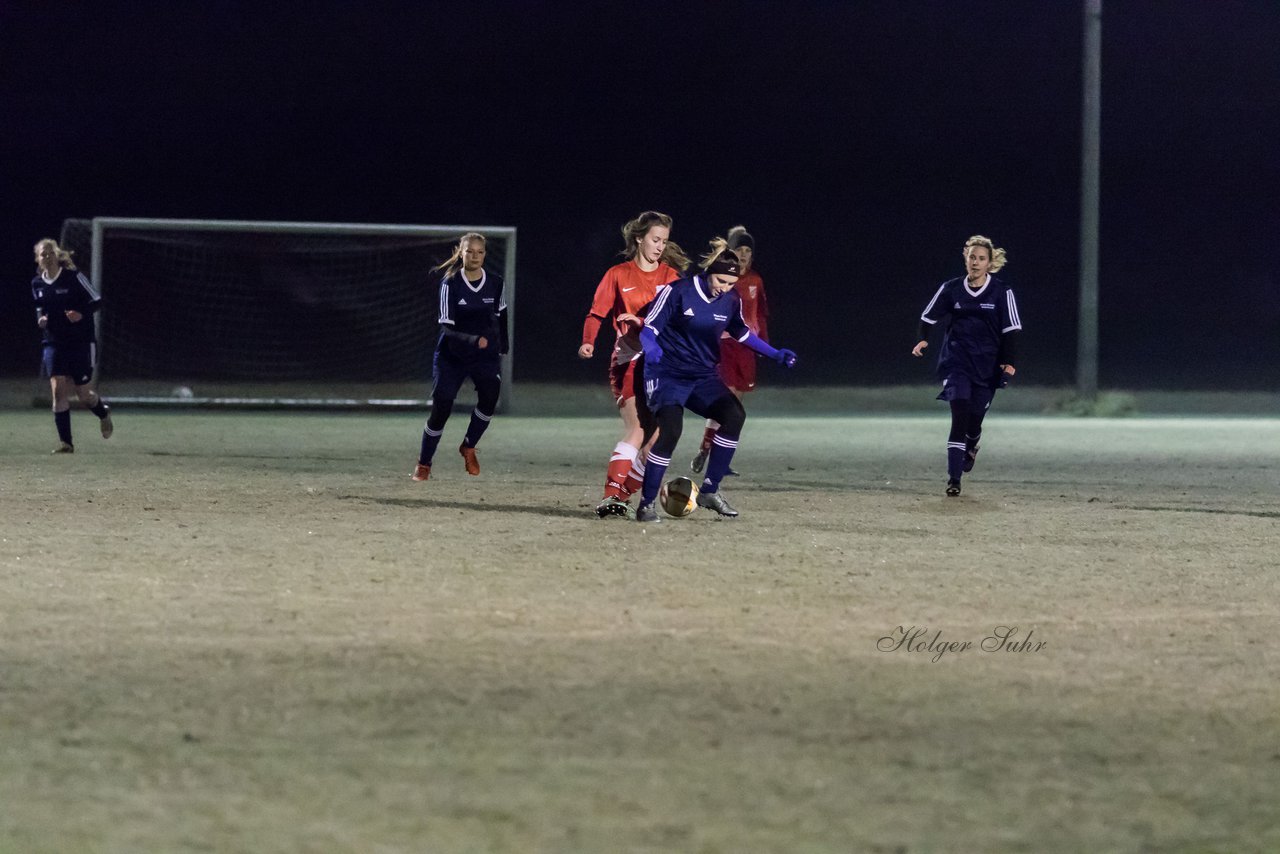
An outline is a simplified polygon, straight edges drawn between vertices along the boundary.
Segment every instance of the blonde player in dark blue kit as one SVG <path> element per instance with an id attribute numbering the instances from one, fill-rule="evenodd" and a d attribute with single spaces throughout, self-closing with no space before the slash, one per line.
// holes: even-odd
<path id="1" fill-rule="evenodd" d="M 55 240 L 46 238 L 34 245 L 34 254 L 38 271 L 31 284 L 38 325 L 43 335 L 42 373 L 50 378 L 55 426 L 60 440 L 53 454 L 74 453 L 70 415 L 70 398 L 73 391 L 82 404 L 99 418 L 102 438 L 109 438 L 114 430 L 109 408 L 91 386 L 96 358 L 96 340 L 93 314 L 101 307 L 101 299 L 87 277 L 76 269 L 69 252 L 61 248 Z"/>
<path id="2" fill-rule="evenodd" d="M 646 314 L 640 336 L 645 358 L 645 390 L 649 407 L 658 422 L 658 434 L 646 460 L 641 501 L 636 516 L 638 522 L 652 523 L 660 521 L 654 505 L 681 433 L 685 408 L 720 424 L 708 458 L 705 476 L 696 503 L 728 518 L 739 515 L 718 490 L 721 479 L 727 474 L 745 419 L 744 407 L 719 376 L 720 338 L 724 332 L 751 349 L 790 368 L 797 362 L 795 352 L 774 348 L 752 332 L 743 319 L 740 297 L 733 288 L 742 271 L 739 260 L 723 238 L 716 238 L 702 262 L 702 272 L 674 282 L 659 293 Z"/>
<path id="3" fill-rule="evenodd" d="M 947 445 L 947 496 L 960 496 L 962 475 L 973 468 L 979 447 L 983 420 L 997 389 L 1005 387 L 1015 374 L 1016 344 L 1022 328 L 1012 288 L 990 274 L 999 271 L 1006 263 L 1006 253 L 985 237 L 977 234 L 966 241 L 963 250 L 967 275 L 942 283 L 921 315 L 912 356 L 923 357 L 929 331 L 943 324 L 945 332 L 939 354 L 938 375 L 944 384 L 938 399 L 950 402 L 952 420 Z"/>
<path id="4" fill-rule="evenodd" d="M 481 473 L 475 448 L 494 414 L 501 390 L 501 355 L 508 351 L 509 339 L 507 313 L 501 277 L 484 269 L 487 242 L 482 234 L 471 232 L 462 236 L 451 258 L 435 269 L 445 271 L 440 284 L 439 305 L 440 332 L 433 359 L 434 384 L 431 413 L 424 426 L 418 462 L 412 475 L 414 482 L 430 479 L 432 461 L 457 395 L 466 379 L 471 379 L 477 391 L 478 400 L 459 450 L 467 474 L 475 476 Z"/>

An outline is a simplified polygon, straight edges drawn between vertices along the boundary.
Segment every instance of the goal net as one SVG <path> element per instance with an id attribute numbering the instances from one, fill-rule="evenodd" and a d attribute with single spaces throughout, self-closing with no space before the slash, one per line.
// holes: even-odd
<path id="1" fill-rule="evenodd" d="M 99 377 L 105 396 L 119 403 L 192 406 L 369 407 L 413 408 L 429 405 L 432 354 L 438 333 L 437 277 L 428 270 L 448 258 L 462 233 L 474 230 L 486 235 L 486 267 L 503 275 L 509 316 L 514 319 L 515 228 L 487 226 L 430 226 L 108 218 L 64 221 L 62 240 L 103 295 L 104 305 L 98 317 Z M 501 409 L 510 404 L 511 354 L 504 356 Z"/>

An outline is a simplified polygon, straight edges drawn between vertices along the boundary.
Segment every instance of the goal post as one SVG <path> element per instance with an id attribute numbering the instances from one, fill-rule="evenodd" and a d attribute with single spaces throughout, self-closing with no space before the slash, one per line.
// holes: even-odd
<path id="1" fill-rule="evenodd" d="M 430 406 L 431 358 L 438 333 L 438 298 L 428 270 L 448 258 L 461 234 L 474 231 L 486 236 L 486 267 L 503 275 L 509 322 L 514 327 L 516 228 L 505 226 L 428 225 L 97 217 L 64 221 L 62 243 L 75 251 L 105 300 L 98 317 L 100 374 L 106 396 L 122 404 L 205 407 L 364 408 L 412 409 Z M 513 354 L 502 356 L 501 412 L 510 407 Z"/>

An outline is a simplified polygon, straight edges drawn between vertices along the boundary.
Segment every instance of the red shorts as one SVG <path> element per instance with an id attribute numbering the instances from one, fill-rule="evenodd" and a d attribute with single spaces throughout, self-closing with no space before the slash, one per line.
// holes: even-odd
<path id="1" fill-rule="evenodd" d="M 721 338 L 719 375 L 727 387 L 740 391 L 753 391 L 756 384 L 757 356 L 753 350 L 730 338 Z"/>
<path id="2" fill-rule="evenodd" d="M 636 376 L 643 373 L 638 370 L 641 360 L 637 359 L 619 364 L 615 361 L 611 362 L 609 373 L 610 385 L 616 404 L 620 407 L 628 400 L 637 397 L 637 384 L 643 381 Z"/>

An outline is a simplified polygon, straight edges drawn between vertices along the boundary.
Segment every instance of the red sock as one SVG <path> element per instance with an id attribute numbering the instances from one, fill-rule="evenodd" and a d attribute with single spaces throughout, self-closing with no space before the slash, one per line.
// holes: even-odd
<path id="1" fill-rule="evenodd" d="M 625 500 L 629 493 L 626 488 L 626 482 L 635 458 L 637 451 L 633 446 L 620 442 L 615 448 L 608 467 L 604 494 L 605 498 L 613 497 Z"/>
<path id="2" fill-rule="evenodd" d="M 641 490 L 643 485 L 643 467 L 637 459 L 632 465 L 624 482 L 623 487 L 625 493 L 623 498 L 628 498 L 632 495 Z"/>

